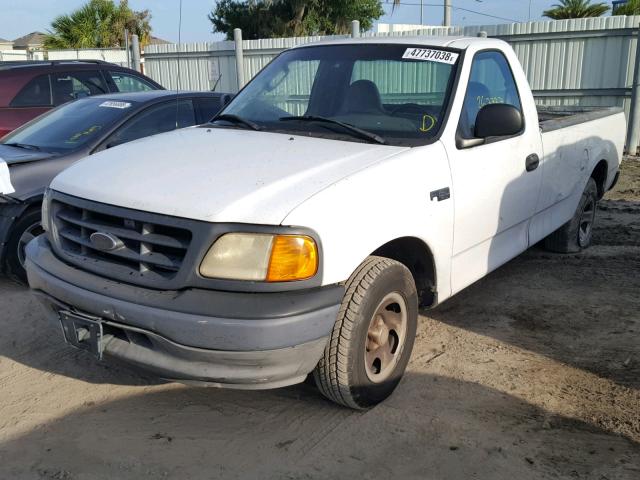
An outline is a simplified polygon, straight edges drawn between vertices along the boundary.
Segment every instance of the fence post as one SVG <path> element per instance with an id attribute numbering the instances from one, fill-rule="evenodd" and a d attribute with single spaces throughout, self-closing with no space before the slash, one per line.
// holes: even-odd
<path id="1" fill-rule="evenodd" d="M 133 69 L 140 72 L 141 71 L 140 64 L 141 66 L 140 59 L 140 52 L 139 39 L 137 34 L 132 35 L 131 44 L 132 55 L 131 56 Z"/>
<path id="2" fill-rule="evenodd" d="M 236 64 L 238 90 L 242 89 L 245 83 L 244 74 L 243 47 L 242 30 L 238 28 L 234 28 L 234 35 Z"/>
<path id="3" fill-rule="evenodd" d="M 630 110 L 630 116 L 627 134 L 626 152 L 630 155 L 636 155 L 640 138 L 640 29 L 639 27 L 637 36 L 636 53 L 632 89 L 632 94 Z"/>
<path id="4" fill-rule="evenodd" d="M 351 23 L 351 36 L 352 38 L 356 38 L 360 37 L 360 22 L 357 20 L 353 20 Z"/>
<path id="5" fill-rule="evenodd" d="M 130 68 L 131 66 L 130 52 L 129 45 L 129 33 L 127 29 L 125 27 L 124 32 L 124 47 L 126 51 L 127 63 L 127 68 Z"/>

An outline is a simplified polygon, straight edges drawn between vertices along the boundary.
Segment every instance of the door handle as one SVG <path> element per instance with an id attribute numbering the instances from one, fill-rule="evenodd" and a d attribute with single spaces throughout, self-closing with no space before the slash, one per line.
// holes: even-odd
<path id="1" fill-rule="evenodd" d="M 526 159 L 525 165 L 526 167 L 526 171 L 529 172 L 536 170 L 538 168 L 540 161 L 538 155 L 534 153 L 534 154 L 529 155 Z"/>

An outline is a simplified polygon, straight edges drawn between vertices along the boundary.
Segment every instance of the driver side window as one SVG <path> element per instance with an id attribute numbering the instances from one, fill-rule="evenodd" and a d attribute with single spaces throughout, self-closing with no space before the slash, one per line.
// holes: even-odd
<path id="1" fill-rule="evenodd" d="M 480 52 L 474 57 L 460 120 L 459 132 L 463 138 L 469 139 L 474 137 L 475 124 L 478 113 L 486 104 L 505 104 L 513 106 L 522 112 L 520 98 L 514 78 L 507 61 L 503 54 L 497 51 Z"/>

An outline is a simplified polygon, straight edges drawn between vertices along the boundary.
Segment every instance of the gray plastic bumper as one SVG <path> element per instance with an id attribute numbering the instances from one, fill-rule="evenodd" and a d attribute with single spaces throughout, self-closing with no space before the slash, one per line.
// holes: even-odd
<path id="1" fill-rule="evenodd" d="M 30 286 L 56 321 L 60 310 L 68 310 L 100 319 L 109 335 L 104 338 L 103 352 L 105 357 L 114 357 L 168 379 L 186 382 L 202 382 L 237 388 L 271 388 L 301 382 L 314 367 L 321 356 L 334 323 L 343 291 L 341 286 L 329 287 L 296 293 L 288 298 L 286 294 L 261 294 L 218 292 L 204 290 L 185 292 L 159 292 L 108 280 L 80 270 L 61 261 L 53 254 L 47 240 L 42 235 L 27 246 L 27 270 Z M 208 305 L 212 312 L 206 316 L 202 311 L 202 304 Z M 215 302 L 227 316 L 216 315 Z M 228 314 L 235 310 L 239 313 L 237 318 Z"/>

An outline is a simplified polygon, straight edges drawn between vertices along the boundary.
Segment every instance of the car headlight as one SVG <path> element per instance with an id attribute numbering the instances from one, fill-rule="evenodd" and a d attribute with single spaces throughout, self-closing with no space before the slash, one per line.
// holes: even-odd
<path id="1" fill-rule="evenodd" d="M 51 200 L 51 190 L 48 188 L 46 188 L 43 196 L 41 214 L 41 225 L 44 231 L 50 231 L 49 219 L 49 215 Z"/>
<path id="2" fill-rule="evenodd" d="M 311 237 L 304 235 L 280 235 L 245 233 L 230 233 L 222 236 L 213 244 L 205 256 L 200 266 L 200 273 L 203 277 L 224 279 L 272 282 L 284 282 L 304 280 L 313 277 L 318 271 L 318 251 L 316 243 Z"/>

